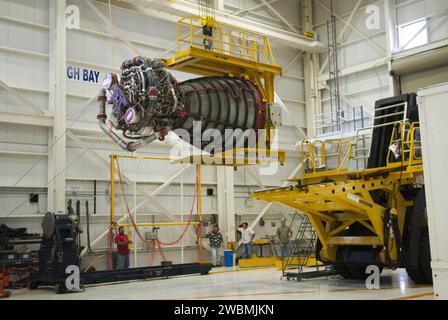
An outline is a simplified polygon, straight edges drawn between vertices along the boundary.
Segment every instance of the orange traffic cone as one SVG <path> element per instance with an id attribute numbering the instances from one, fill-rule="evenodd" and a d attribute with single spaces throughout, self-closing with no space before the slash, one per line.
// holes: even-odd
<path id="1" fill-rule="evenodd" d="M 11 292 L 9 291 L 4 290 L 4 286 L 7 286 L 7 282 L 8 282 L 7 278 L 4 273 L 4 267 L 2 266 L 0 274 L 0 298 L 6 298 L 10 296 Z"/>

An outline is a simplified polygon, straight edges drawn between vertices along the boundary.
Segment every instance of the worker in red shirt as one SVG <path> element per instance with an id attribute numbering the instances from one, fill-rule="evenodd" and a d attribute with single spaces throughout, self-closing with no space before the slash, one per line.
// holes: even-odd
<path id="1" fill-rule="evenodd" d="M 128 269 L 129 267 L 129 249 L 128 245 L 133 242 L 131 241 L 130 241 L 124 231 L 124 229 L 121 225 L 118 230 L 118 233 L 115 238 L 115 242 L 117 246 L 117 252 L 116 269 Z"/>

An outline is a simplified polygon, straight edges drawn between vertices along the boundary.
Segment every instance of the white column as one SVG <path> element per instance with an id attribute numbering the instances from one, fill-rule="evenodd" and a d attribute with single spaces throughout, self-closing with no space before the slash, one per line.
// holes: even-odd
<path id="1" fill-rule="evenodd" d="M 312 54 L 306 53 L 303 57 L 303 68 L 305 77 L 304 78 L 304 89 L 305 95 L 306 109 L 305 113 L 306 117 L 307 137 L 315 137 L 316 133 L 315 125 L 316 103 L 316 93 L 317 91 L 314 85 L 315 74 L 316 70 L 315 70 L 312 58 Z"/>
<path id="2" fill-rule="evenodd" d="M 220 11 L 224 11 L 224 0 L 216 0 L 215 3 L 215 8 Z"/>
<path id="3" fill-rule="evenodd" d="M 226 179 L 226 186 L 225 190 L 226 200 L 226 211 L 227 223 L 226 227 L 227 231 L 227 238 L 229 242 L 235 242 L 235 232 L 234 228 L 235 224 L 235 212 L 234 189 L 234 167 L 225 167 Z"/>
<path id="4" fill-rule="evenodd" d="M 180 214 L 181 222 L 184 222 L 184 185 L 183 172 L 180 177 L 180 195 L 181 199 L 180 206 Z M 184 261 L 184 239 L 182 236 L 181 243 L 181 262 L 183 265 Z"/>
<path id="5" fill-rule="evenodd" d="M 234 176 L 233 168 L 229 167 L 219 166 L 217 169 L 217 186 L 218 214 L 219 224 L 221 231 L 223 235 L 224 241 L 226 247 L 228 242 L 235 242 L 235 232 L 234 228 L 235 222 L 234 195 Z"/>
<path id="6" fill-rule="evenodd" d="M 315 119 L 316 109 L 319 102 L 317 98 L 318 93 L 317 84 L 317 73 L 319 69 L 319 65 L 315 66 L 318 61 L 318 54 L 306 53 L 303 57 L 303 66 L 305 78 L 304 81 L 304 85 L 306 108 L 306 118 L 307 136 L 312 138 L 316 136 Z M 312 4 L 312 0 L 302 0 L 302 26 L 303 32 L 313 32 Z"/>
<path id="7" fill-rule="evenodd" d="M 393 53 L 397 47 L 397 34 L 395 16 L 395 1 L 384 0 L 385 27 L 386 34 L 387 52 L 387 57 L 392 58 Z M 395 77 L 391 75 L 388 78 L 389 96 L 394 96 L 399 94 L 399 87 L 398 82 Z M 389 61 L 387 65 L 389 74 L 391 71 L 391 62 Z"/>
<path id="8" fill-rule="evenodd" d="M 137 168 L 137 161 L 139 161 L 135 158 L 133 159 L 134 165 L 134 173 L 133 190 L 134 210 L 134 217 L 133 217 L 136 224 L 137 224 L 137 209 L 138 211 L 137 204 Z M 137 245 L 138 239 L 137 234 L 137 230 L 134 230 L 133 234 L 133 238 L 134 258 L 134 267 L 138 267 L 138 260 Z M 133 152 L 133 156 L 137 155 L 135 154 L 137 153 Z"/>
<path id="9" fill-rule="evenodd" d="M 66 125 L 66 34 L 65 22 L 66 18 L 65 12 L 66 6 L 66 0 L 50 0 L 49 5 L 49 100 L 49 111 L 54 114 L 54 124 L 53 129 L 49 129 L 49 147 L 55 144 L 48 152 L 48 180 L 51 181 L 48 186 L 48 210 L 52 212 L 65 212 L 66 208 L 65 199 L 65 193 L 66 187 L 65 183 L 66 151 L 66 139 L 65 135 Z"/>

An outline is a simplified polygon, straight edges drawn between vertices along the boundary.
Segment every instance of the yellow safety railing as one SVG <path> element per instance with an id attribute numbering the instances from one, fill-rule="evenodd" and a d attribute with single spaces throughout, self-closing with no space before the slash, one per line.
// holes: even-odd
<path id="1" fill-rule="evenodd" d="M 331 139 L 323 141 L 319 140 L 312 141 L 306 140 L 302 141 L 301 147 L 302 169 L 302 173 L 306 174 L 325 171 L 339 172 L 343 170 L 347 170 L 350 164 L 350 160 L 352 159 L 353 148 L 353 144 L 351 141 L 343 139 Z"/>
<path id="2" fill-rule="evenodd" d="M 177 35 L 178 53 L 191 47 L 195 47 L 227 55 L 246 59 L 257 62 L 276 65 L 276 63 L 267 36 L 262 34 L 216 21 L 214 20 L 210 23 L 205 24 L 203 18 L 191 15 L 180 19 L 177 23 Z M 212 36 L 204 32 L 204 25 L 208 27 L 212 28 Z"/>
<path id="3" fill-rule="evenodd" d="M 422 163 L 422 156 L 420 136 L 420 127 L 419 122 L 409 122 L 398 121 L 394 125 L 388 150 L 387 160 L 387 164 L 402 162 L 409 166 Z"/>

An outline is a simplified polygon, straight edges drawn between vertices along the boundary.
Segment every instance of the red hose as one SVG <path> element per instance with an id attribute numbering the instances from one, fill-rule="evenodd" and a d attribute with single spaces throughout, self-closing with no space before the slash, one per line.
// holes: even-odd
<path id="1" fill-rule="evenodd" d="M 160 253 L 163 259 L 166 260 L 161 245 L 173 245 L 179 242 L 185 235 L 193 219 L 193 212 L 198 191 L 198 182 L 196 176 L 195 191 L 193 198 L 192 206 L 189 215 L 189 219 L 187 224 L 185 228 L 180 236 L 176 241 L 165 243 L 157 239 L 157 244 Z M 126 208 L 133 227 L 137 234 L 140 240 L 145 243 L 149 243 L 149 241 L 143 238 L 143 237 L 139 231 L 134 219 L 131 213 L 126 196 L 125 195 L 124 188 L 122 180 L 120 165 L 117 157 L 116 156 L 117 170 L 119 178 L 119 182 L 121 189 Z M 200 250 L 200 260 L 202 255 L 202 250 Z M 151 265 L 153 262 L 153 257 L 151 260 Z M 155 245 L 153 251 L 153 253 L 155 249 Z"/>

